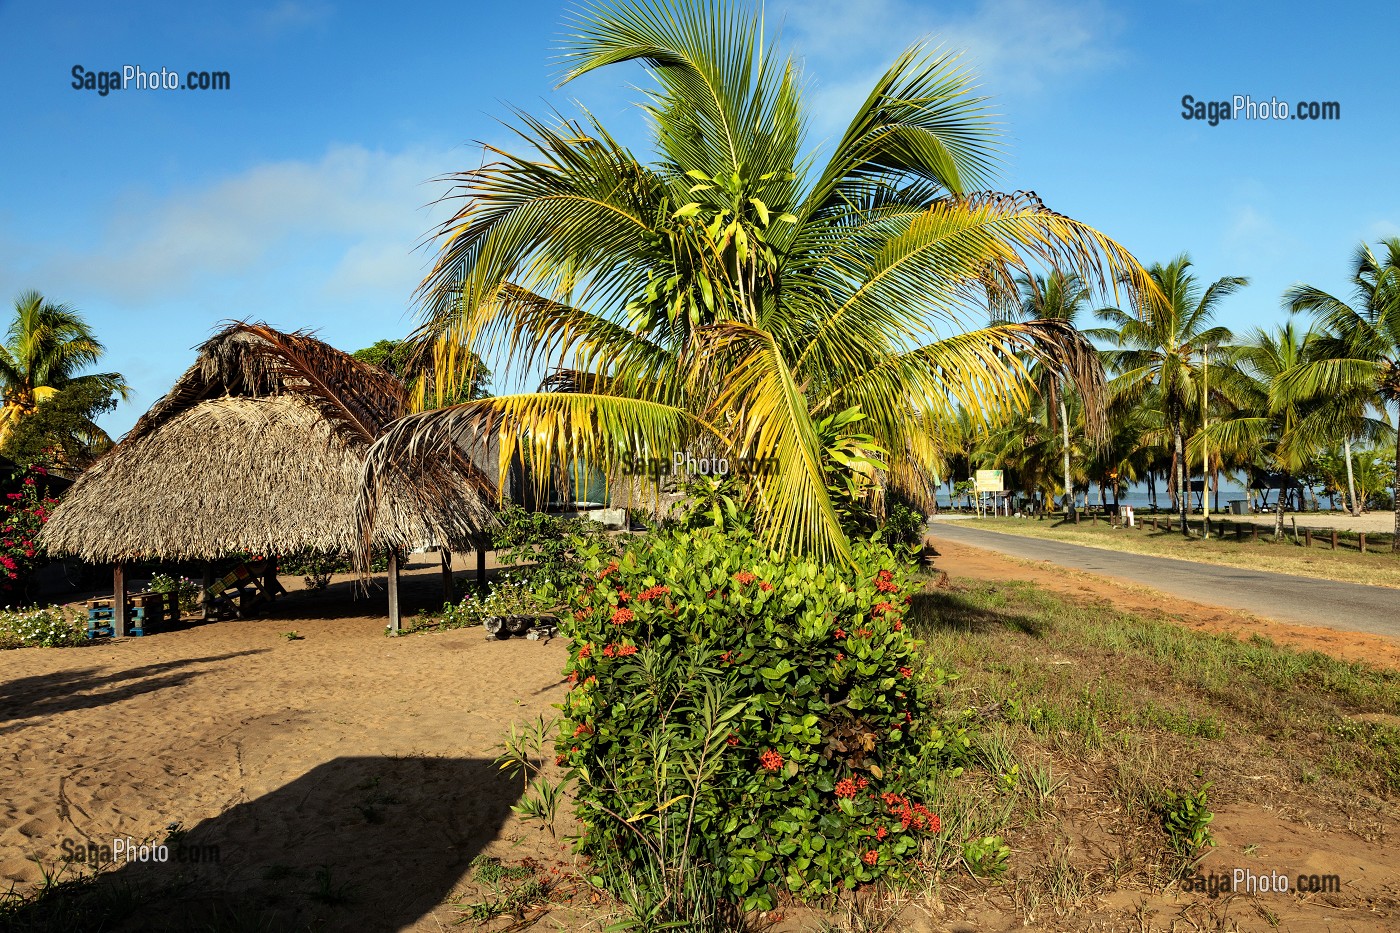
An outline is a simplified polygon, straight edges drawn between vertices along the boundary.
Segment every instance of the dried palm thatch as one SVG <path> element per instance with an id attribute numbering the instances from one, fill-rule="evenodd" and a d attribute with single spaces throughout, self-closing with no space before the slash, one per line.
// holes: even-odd
<path id="1" fill-rule="evenodd" d="M 80 477 L 46 523 L 41 539 L 50 552 L 74 555 L 90 561 L 214 559 L 231 552 L 285 553 L 307 548 L 365 556 L 368 544 L 404 549 L 429 543 L 472 550 L 492 523 L 495 491 L 489 480 L 464 457 L 439 458 L 430 463 L 416 462 L 380 479 L 381 493 L 372 524 L 357 522 L 356 509 L 366 452 L 390 422 L 408 412 L 408 392 L 398 379 L 302 333 L 284 334 L 262 324 L 232 324 L 201 346 L 198 360 L 111 451 Z"/>

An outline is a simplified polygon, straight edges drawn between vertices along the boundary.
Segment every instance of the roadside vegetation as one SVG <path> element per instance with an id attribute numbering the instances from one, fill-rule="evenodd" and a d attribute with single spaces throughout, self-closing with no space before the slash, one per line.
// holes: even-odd
<path id="1" fill-rule="evenodd" d="M 1241 523 L 1242 536 L 1236 533 L 1236 525 L 1220 515 L 1212 518 L 1211 539 L 1200 538 L 1201 522 L 1198 516 L 1190 522 L 1195 536 L 1187 540 L 1177 531 L 1166 531 L 1165 518 L 1159 517 L 1159 529 L 1150 527 L 1150 516 L 1138 515 L 1136 528 L 1116 527 L 1101 519 L 1095 521 L 1083 516 L 1078 524 L 1061 521 L 996 518 L 960 518 L 957 524 L 999 532 L 1106 549 L 1368 585 L 1400 587 L 1400 557 L 1389 550 L 1389 535 L 1367 535 L 1367 553 L 1360 553 L 1357 533 L 1339 533 L 1337 551 L 1332 551 L 1328 532 L 1313 530 L 1313 547 L 1304 547 L 1305 533 L 1300 527 L 1296 542 L 1291 527 L 1282 539 L 1274 540 L 1268 528 L 1259 528 L 1256 540 L 1252 526 Z M 1176 529 L 1176 516 L 1170 516 Z"/>

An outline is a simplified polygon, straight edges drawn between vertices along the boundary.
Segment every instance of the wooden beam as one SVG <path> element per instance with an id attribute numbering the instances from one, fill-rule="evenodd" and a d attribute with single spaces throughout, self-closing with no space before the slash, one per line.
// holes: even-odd
<path id="1" fill-rule="evenodd" d="M 397 633 L 401 630 L 401 616 L 399 598 L 399 555 L 395 549 L 390 549 L 388 559 L 387 584 L 389 611 L 389 627 L 392 632 Z"/>
<path id="2" fill-rule="evenodd" d="M 126 637 L 128 624 L 128 609 L 126 567 L 123 563 L 118 562 L 114 567 L 113 628 L 114 637 Z"/>
<path id="3" fill-rule="evenodd" d="M 451 552 L 444 547 L 440 551 L 442 582 L 445 602 L 454 602 L 453 572 L 452 567 L 453 557 Z"/>
<path id="4" fill-rule="evenodd" d="M 202 620 L 209 621 L 211 614 L 211 599 L 208 592 L 213 584 L 213 578 L 212 563 L 207 561 L 203 564 L 200 599 Z"/>

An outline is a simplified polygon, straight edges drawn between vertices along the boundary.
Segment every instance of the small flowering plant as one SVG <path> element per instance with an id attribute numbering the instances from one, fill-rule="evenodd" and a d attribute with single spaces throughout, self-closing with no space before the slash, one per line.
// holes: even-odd
<path id="1" fill-rule="evenodd" d="M 0 649 L 31 647 L 70 647 L 83 643 L 86 630 L 85 621 L 76 614 L 56 605 L 45 608 L 15 609 L 7 607 L 0 611 Z"/>
<path id="2" fill-rule="evenodd" d="M 30 574 L 47 560 L 37 539 L 40 531 L 58 500 L 40 494 L 39 479 L 48 472 L 42 465 L 33 465 L 17 476 L 20 480 L 16 491 L 6 493 L 4 499 L 0 501 L 0 596 L 15 597 L 22 593 Z"/>
<path id="3" fill-rule="evenodd" d="M 584 576 L 567 595 L 562 631 L 572 639 L 557 759 L 577 778 L 577 813 L 585 828 L 580 845 L 587 854 L 623 872 L 647 861 L 639 830 L 663 838 L 673 813 L 666 802 L 684 799 L 691 815 L 686 837 L 703 840 L 699 857 L 715 865 L 745 909 L 770 909 L 783 889 L 801 897 L 820 896 L 899 873 L 941 821 L 922 804 L 939 769 L 958 767 L 971 745 L 966 730 L 938 701 L 949 674 L 930 669 L 901 622 L 909 601 L 908 566 L 893 551 L 874 543 L 856 544 L 849 568 L 777 555 L 746 532 L 700 529 L 652 533 L 615 553 L 600 550 L 584 563 Z"/>

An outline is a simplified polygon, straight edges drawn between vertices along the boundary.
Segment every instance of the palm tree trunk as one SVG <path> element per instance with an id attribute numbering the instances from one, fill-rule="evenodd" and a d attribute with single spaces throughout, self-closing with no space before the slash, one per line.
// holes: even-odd
<path id="1" fill-rule="evenodd" d="M 1188 525 L 1188 490 L 1185 472 L 1184 441 L 1182 432 L 1178 423 L 1173 429 L 1177 485 L 1177 501 L 1182 533 L 1184 537 L 1190 538 L 1190 531 Z"/>
<path id="2" fill-rule="evenodd" d="M 1062 431 L 1064 480 L 1066 503 L 1066 516 L 1068 520 L 1073 521 L 1077 520 L 1074 508 L 1069 439 L 1069 428 L 1067 416 L 1067 409 L 1064 401 L 1063 392 L 1059 400 L 1059 409 Z"/>
<path id="3" fill-rule="evenodd" d="M 1394 526 L 1392 540 L 1392 551 L 1400 554 L 1400 428 L 1396 430 L 1396 444 L 1393 505 L 1394 511 Z M 1396 422 L 1400 425 L 1400 418 Z"/>
<path id="4" fill-rule="evenodd" d="M 1354 476 L 1352 451 L 1349 438 L 1344 438 L 1344 453 L 1348 482 L 1349 510 L 1353 516 L 1359 516 L 1362 512 L 1357 496 Z"/>

